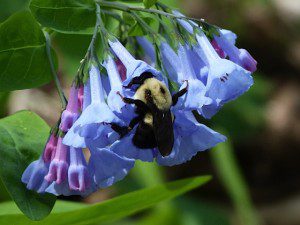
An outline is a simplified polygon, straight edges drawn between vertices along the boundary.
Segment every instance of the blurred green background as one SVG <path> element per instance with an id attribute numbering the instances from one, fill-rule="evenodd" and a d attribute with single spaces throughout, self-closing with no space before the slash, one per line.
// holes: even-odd
<path id="1" fill-rule="evenodd" d="M 229 141 L 208 152 L 200 153 L 187 164 L 170 168 L 164 168 L 148 163 L 138 164 L 127 179 L 108 189 L 99 191 L 86 199 L 68 199 L 90 203 L 98 202 L 120 194 L 166 181 L 197 175 L 212 174 L 214 178 L 209 184 L 175 201 L 163 203 L 155 208 L 114 224 L 143 225 L 161 224 L 166 225 L 256 225 L 260 224 L 271 225 L 300 225 L 300 219 L 300 108 L 300 0 L 164 0 L 163 2 L 179 9 L 192 17 L 205 18 L 208 22 L 233 31 L 238 35 L 237 45 L 248 50 L 258 62 L 258 71 L 254 74 L 255 84 L 250 91 L 236 101 L 227 105 L 210 121 L 203 121 L 204 123 L 228 136 Z M 52 126 L 59 116 L 59 102 L 52 83 L 41 88 L 0 94 L 0 118 L 22 109 L 30 109 L 37 113 Z M 55 34 L 53 43 L 59 58 L 59 74 L 66 91 L 90 40 L 89 35 L 77 35 Z M 28 1 L 23 0 L 0 0 L 0 23 L 16 11 L 26 8 Z M 0 201 L 8 201 L 9 197 L 0 182 Z"/>

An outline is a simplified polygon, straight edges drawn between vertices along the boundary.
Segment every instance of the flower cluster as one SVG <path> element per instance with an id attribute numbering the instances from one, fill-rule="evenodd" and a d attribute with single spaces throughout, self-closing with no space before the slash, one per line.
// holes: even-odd
<path id="1" fill-rule="evenodd" d="M 77 77 L 71 88 L 68 104 L 61 116 L 60 123 L 57 129 L 53 129 L 40 159 L 30 164 L 24 173 L 22 179 L 29 189 L 42 193 L 48 192 L 57 195 L 80 195 L 85 196 L 100 188 L 105 188 L 124 178 L 134 166 L 135 160 L 150 162 L 156 161 L 159 165 L 170 166 L 181 164 L 189 160 L 199 152 L 213 147 L 227 138 L 195 120 L 194 114 L 199 114 L 208 120 L 219 111 L 224 104 L 235 99 L 247 91 L 254 82 L 250 74 L 256 70 L 256 62 L 246 50 L 236 48 L 235 43 L 237 36 L 229 30 L 220 30 L 209 38 L 200 25 L 186 19 L 178 11 L 172 11 L 173 15 L 179 16 L 176 23 L 180 27 L 182 35 L 175 48 L 163 37 L 154 45 L 145 37 L 136 37 L 136 43 L 144 50 L 141 59 L 137 59 L 114 37 L 106 36 L 107 49 L 100 63 L 96 57 L 86 59 L 87 71 L 83 77 Z M 171 130 L 173 138 L 171 152 L 163 155 L 156 143 L 159 138 L 155 132 L 156 126 L 154 122 L 156 114 L 150 110 L 145 118 L 141 118 L 137 113 L 137 107 L 142 104 L 147 105 L 145 100 L 138 99 L 136 92 L 143 83 L 149 78 L 154 78 L 166 86 L 173 95 L 171 104 L 166 96 L 166 104 L 172 118 L 171 126 L 166 129 Z M 141 121 L 150 120 L 150 126 L 155 135 L 152 147 L 138 147 L 133 140 L 136 137 Z M 152 141 L 150 133 L 147 137 Z M 141 81 L 141 77 L 146 77 Z"/>

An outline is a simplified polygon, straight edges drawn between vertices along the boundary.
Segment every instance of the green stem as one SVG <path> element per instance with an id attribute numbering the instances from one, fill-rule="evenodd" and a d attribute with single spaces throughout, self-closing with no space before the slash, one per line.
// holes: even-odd
<path id="1" fill-rule="evenodd" d="M 260 220 L 252 203 L 248 187 L 241 172 L 233 151 L 233 147 L 228 140 L 224 143 L 219 143 L 214 149 L 210 151 L 213 163 L 219 175 L 221 181 L 225 187 L 233 203 L 241 224 L 248 225 L 258 225 L 263 223 Z"/>
<path id="2" fill-rule="evenodd" d="M 155 9 L 145 9 L 147 8 L 129 6 L 125 4 L 117 2 L 111 2 L 100 0 L 96 0 L 96 2 L 100 4 L 103 7 L 113 8 L 119 10 L 128 12 L 133 11 L 139 11 L 154 14 L 158 14 L 166 17 L 180 19 L 190 20 L 198 22 L 203 25 L 217 27 L 206 22 L 202 19 L 192 18 L 193 17 L 179 16 L 175 15 L 171 13 L 170 13 Z"/>
<path id="3" fill-rule="evenodd" d="M 64 94 L 59 80 L 56 72 L 52 57 L 51 50 L 51 42 L 49 34 L 45 31 L 44 32 L 44 33 L 46 41 L 46 50 L 48 59 L 50 64 L 51 72 L 56 88 L 61 101 L 62 109 L 63 110 L 66 108 L 67 104 L 67 100 Z"/>
<path id="4" fill-rule="evenodd" d="M 99 25 L 101 33 L 101 35 L 100 35 L 102 43 L 104 48 L 104 52 L 105 54 L 109 52 L 109 43 L 108 45 L 109 34 L 105 27 L 105 26 L 101 17 L 101 11 L 103 12 L 98 3 L 97 5 L 96 3 L 97 7 L 97 20 L 99 21 Z"/>
<path id="5" fill-rule="evenodd" d="M 95 48 L 97 37 L 97 35 L 99 31 L 101 21 L 100 8 L 98 4 L 96 4 L 96 22 L 95 27 L 94 29 L 92 38 L 89 46 L 87 52 L 85 59 L 88 58 L 93 58 L 91 59 L 97 61 L 97 54 Z"/>
<path id="6" fill-rule="evenodd" d="M 140 19 L 140 17 L 136 12 L 129 10 L 129 12 L 141 26 L 143 30 L 144 29 L 147 32 L 151 33 L 149 34 L 152 35 L 153 37 L 158 35 L 156 33 L 141 17 Z"/>

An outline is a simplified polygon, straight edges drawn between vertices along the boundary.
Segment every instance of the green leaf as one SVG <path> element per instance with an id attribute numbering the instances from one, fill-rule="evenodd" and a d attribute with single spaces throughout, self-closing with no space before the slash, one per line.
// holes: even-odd
<path id="1" fill-rule="evenodd" d="M 136 20 L 130 28 L 129 27 L 128 35 L 131 36 L 143 36 L 148 34 L 142 26 L 141 26 Z M 152 30 L 157 30 L 157 22 L 153 17 L 149 16 L 142 16 L 143 20 L 151 27 L 154 29 Z"/>
<path id="2" fill-rule="evenodd" d="M 143 3 L 146 8 L 149 8 L 153 6 L 158 0 L 143 0 Z"/>
<path id="3" fill-rule="evenodd" d="M 49 214 L 55 202 L 55 197 L 51 195 L 40 195 L 32 191 L 29 191 L 21 181 L 22 174 L 28 165 L 39 157 L 49 134 L 49 127 L 42 119 L 35 114 L 29 111 L 22 111 L 0 120 L 0 177 L 9 193 L 21 211 L 33 220 L 40 220 Z"/>
<path id="4" fill-rule="evenodd" d="M 58 201 L 56 206 L 55 206 L 52 214 L 44 220 L 39 222 L 35 222 L 31 221 L 21 214 L 18 210 L 8 203 L 4 204 L 0 204 L 0 225 L 8 225 L 12 224 L 17 225 L 74 225 L 81 225 L 98 224 L 112 221 L 123 218 L 150 207 L 162 201 L 174 198 L 200 186 L 204 184 L 210 180 L 210 176 L 202 176 L 193 178 L 185 179 L 169 183 L 158 185 L 157 186 L 129 193 L 104 202 L 84 207 L 81 205 L 72 206 L 70 202 L 68 207 L 60 205 L 64 203 Z M 1 212 L 6 212 L 5 214 Z"/>
<path id="5" fill-rule="evenodd" d="M 92 33 L 95 25 L 95 17 L 96 19 L 95 10 L 95 4 L 93 0 L 31 0 L 30 5 L 30 9 L 33 14 L 36 18 L 44 27 L 48 27 L 59 32 L 66 33 L 88 34 Z"/>
<path id="6" fill-rule="evenodd" d="M 5 91 L 30 88 L 39 86 L 45 84 L 51 80 L 51 72 L 49 62 L 46 54 L 45 43 L 45 38 L 38 24 L 28 10 L 13 15 L 7 20 L 0 25 L 0 91 Z"/>

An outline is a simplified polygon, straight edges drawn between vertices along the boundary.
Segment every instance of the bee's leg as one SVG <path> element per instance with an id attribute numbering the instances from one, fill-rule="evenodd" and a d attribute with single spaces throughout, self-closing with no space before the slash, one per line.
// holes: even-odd
<path id="1" fill-rule="evenodd" d="M 185 94 L 187 93 L 189 85 L 188 80 L 186 80 L 187 85 L 186 86 L 186 87 L 181 90 L 173 95 L 172 98 L 172 104 L 174 107 L 177 103 L 179 98 Z"/>
<path id="2" fill-rule="evenodd" d="M 127 86 L 123 86 L 126 88 L 130 88 L 134 85 L 139 85 L 143 84 L 146 79 L 154 77 L 152 73 L 146 72 L 145 72 L 138 77 L 134 77 Z"/>
<path id="3" fill-rule="evenodd" d="M 142 109 L 146 109 L 144 110 L 148 109 L 148 106 L 142 101 L 141 100 L 128 98 L 121 95 L 120 92 L 117 92 L 117 93 L 122 99 L 125 103 L 129 104 L 133 104 L 138 107 Z"/>
<path id="4" fill-rule="evenodd" d="M 130 130 L 129 131 L 129 127 L 125 126 L 121 126 L 115 123 L 111 123 L 111 128 L 120 135 L 121 138 L 128 134 Z"/>
<path id="5" fill-rule="evenodd" d="M 138 117 L 133 118 L 130 122 L 129 126 L 121 126 L 115 123 L 113 123 L 111 124 L 111 128 L 121 136 L 121 138 L 128 134 L 142 119 L 142 117 L 140 116 L 136 116 Z"/>

